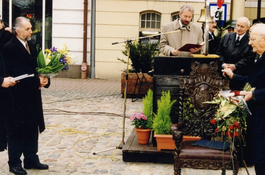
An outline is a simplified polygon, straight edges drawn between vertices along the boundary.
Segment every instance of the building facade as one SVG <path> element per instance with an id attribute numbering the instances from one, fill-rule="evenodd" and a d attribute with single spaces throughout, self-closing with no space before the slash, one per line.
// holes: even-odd
<path id="1" fill-rule="evenodd" d="M 59 47 L 64 44 L 68 46 L 70 53 L 74 58 L 74 65 L 72 69 L 78 71 L 68 71 L 69 74 L 77 74 L 73 77 L 81 77 L 81 65 L 83 61 L 84 53 L 87 57 L 86 61 L 89 68 L 91 59 L 95 59 L 95 66 L 94 73 L 96 78 L 119 79 L 121 75 L 122 71 L 126 69 L 126 65 L 117 59 L 128 59 L 121 53 L 125 48 L 125 41 L 129 39 L 136 40 L 139 36 L 143 36 L 160 32 L 163 26 L 177 17 L 180 7 L 187 3 L 194 7 L 194 14 L 193 21 L 200 25 L 197 21 L 201 12 L 205 5 L 205 0 L 112 0 L 95 0 L 96 13 L 95 16 L 91 16 L 91 6 L 92 0 L 88 0 L 88 4 L 87 17 L 88 21 L 87 28 L 87 49 L 83 51 L 84 37 L 84 0 L 44 0 L 40 1 L 34 0 L 13 0 L 10 6 L 11 0 L 0 0 L 1 17 L 5 22 L 10 23 L 16 16 L 25 15 L 32 19 L 34 23 L 33 29 L 36 32 L 33 37 L 40 48 L 48 48 L 52 46 Z M 232 0 L 225 0 L 227 14 L 226 17 L 227 21 L 231 16 L 235 21 L 237 18 L 237 14 L 248 17 L 252 20 L 257 17 L 257 2 L 253 0 Z M 95 54 L 94 58 L 90 58 L 91 28 L 91 18 L 95 17 Z M 216 4 L 217 0 L 209 0 L 209 4 Z M 264 10 L 261 10 L 261 17 L 265 16 Z M 262 9 L 265 5 L 262 1 Z M 117 42 L 119 44 L 111 44 Z"/>

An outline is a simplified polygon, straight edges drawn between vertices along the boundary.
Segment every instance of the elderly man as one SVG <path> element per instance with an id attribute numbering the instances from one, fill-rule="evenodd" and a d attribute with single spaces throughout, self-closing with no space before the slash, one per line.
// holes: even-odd
<path id="1" fill-rule="evenodd" d="M 161 35 L 160 44 L 159 48 L 161 53 L 168 56 L 174 56 L 181 55 L 179 50 L 178 49 L 188 43 L 193 44 L 200 44 L 203 42 L 202 37 L 202 32 L 201 28 L 192 22 L 191 21 L 194 13 L 194 9 L 190 5 L 186 4 L 181 7 L 179 14 L 180 18 L 176 20 L 165 25 L 162 30 L 162 33 L 172 32 L 176 31 L 175 33 L 167 34 L 163 34 Z M 192 48 L 188 51 L 195 53 L 199 52 L 201 48 Z"/>
<path id="2" fill-rule="evenodd" d="M 265 24 L 256 24 L 251 29 L 249 43 L 252 47 L 254 52 L 256 52 L 259 56 L 258 60 L 254 64 L 250 76 L 244 76 L 233 73 L 231 69 L 227 68 L 221 70 L 233 81 L 238 82 L 242 82 L 244 83 L 249 82 L 251 86 L 257 88 L 252 92 L 247 92 L 241 91 L 240 94 L 245 96 L 244 98 L 247 102 L 252 115 L 252 116 L 247 117 L 252 119 L 252 128 L 251 141 L 253 145 L 252 151 L 253 151 L 252 157 L 255 167 L 256 175 L 263 175 L 265 171 L 265 146 L 264 148 L 265 142 L 265 119 L 264 115 L 265 107 L 265 46 L 264 48 L 265 42 Z"/>
<path id="3" fill-rule="evenodd" d="M 252 51 L 252 47 L 248 45 L 249 37 L 248 30 L 250 26 L 250 22 L 248 18 L 244 17 L 240 17 L 237 21 L 236 26 L 236 32 L 232 33 L 228 33 L 222 38 L 218 49 L 216 53 L 220 56 L 219 61 L 223 68 L 229 68 L 237 74 L 245 75 L 249 75 L 251 69 L 255 59 L 255 55 Z M 243 86 L 242 84 L 234 84 L 232 81 L 230 84 L 230 88 L 236 90 L 240 90 L 244 87 Z"/>
<path id="4" fill-rule="evenodd" d="M 2 52 L 5 64 L 5 74 L 8 76 L 14 77 L 26 74 L 34 74 L 34 76 L 22 80 L 14 86 L 9 88 L 11 99 L 6 110 L 11 112 L 7 116 L 7 124 L 8 130 L 7 135 L 9 166 L 9 171 L 15 174 L 28 174 L 22 167 L 21 164 L 22 163 L 20 158 L 23 153 L 24 157 L 24 169 L 48 169 L 48 165 L 40 163 L 39 158 L 37 154 L 38 150 L 38 138 L 39 132 L 43 132 L 45 128 L 42 105 L 40 87 L 49 86 L 49 80 L 46 78 L 38 75 L 36 71 L 37 65 L 37 52 L 35 46 L 30 42 L 32 31 L 32 26 L 29 20 L 24 17 L 17 17 L 14 22 L 13 33 L 16 35 L 3 47 Z"/>

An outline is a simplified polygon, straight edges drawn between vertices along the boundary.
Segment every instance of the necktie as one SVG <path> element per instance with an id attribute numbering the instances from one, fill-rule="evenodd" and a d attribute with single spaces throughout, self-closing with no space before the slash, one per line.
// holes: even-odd
<path id="1" fill-rule="evenodd" d="M 212 33 L 210 33 L 211 39 L 214 40 L 214 34 Z"/>
<path id="2" fill-rule="evenodd" d="M 239 42 L 239 38 L 241 37 L 238 36 L 235 42 L 235 44 L 236 46 Z"/>
<path id="3" fill-rule="evenodd" d="M 27 42 L 26 45 L 26 49 L 30 55 L 30 50 Z"/>

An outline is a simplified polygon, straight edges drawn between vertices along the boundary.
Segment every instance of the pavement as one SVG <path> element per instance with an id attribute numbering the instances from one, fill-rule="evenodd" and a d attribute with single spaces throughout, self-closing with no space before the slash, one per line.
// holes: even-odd
<path id="1" fill-rule="evenodd" d="M 42 89 L 42 96 L 46 129 L 39 137 L 39 150 L 38 154 L 42 163 L 49 164 L 49 170 L 27 170 L 29 175 L 85 175 L 89 174 L 94 175 L 100 174 L 111 175 L 174 175 L 173 164 L 144 163 L 130 162 L 122 162 L 122 150 L 116 148 L 122 142 L 122 133 L 124 128 L 125 133 L 124 140 L 126 141 L 133 129 L 128 117 L 133 113 L 142 111 L 142 98 L 134 102 L 129 98 L 124 99 L 120 92 L 121 85 L 120 80 L 92 79 L 78 79 L 52 78 L 52 83 L 49 89 Z M 182 169 L 182 175 L 220 175 L 222 171 L 208 170 Z M 7 162 L 8 160 L 7 151 L 0 152 L 0 175 L 11 175 Z M 239 175 L 247 175 L 246 169 L 240 167 Z M 247 169 L 250 175 L 255 175 L 253 167 Z M 123 128 L 123 120 L 125 110 L 125 124 Z M 232 175 L 232 171 L 227 171 L 226 175 Z"/>

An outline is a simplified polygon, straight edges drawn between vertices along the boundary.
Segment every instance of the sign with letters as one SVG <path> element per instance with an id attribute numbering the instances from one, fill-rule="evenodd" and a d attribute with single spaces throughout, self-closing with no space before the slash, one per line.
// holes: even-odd
<path id="1" fill-rule="evenodd" d="M 221 8 L 218 7 L 217 4 L 213 4 L 215 3 L 209 5 L 209 6 L 211 14 L 209 15 L 213 17 L 216 22 L 219 18 L 221 14 L 222 17 L 221 20 L 224 21 L 226 21 L 227 15 L 227 4 L 223 4 Z"/>

